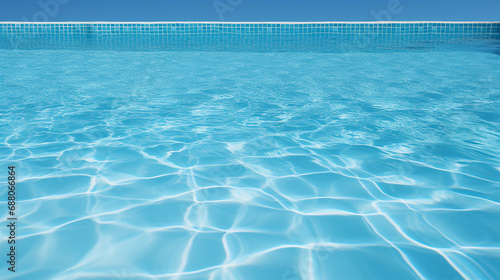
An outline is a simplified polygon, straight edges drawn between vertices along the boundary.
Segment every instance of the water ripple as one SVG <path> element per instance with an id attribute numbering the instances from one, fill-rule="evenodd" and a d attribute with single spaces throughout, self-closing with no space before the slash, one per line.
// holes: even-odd
<path id="1" fill-rule="evenodd" d="M 0 54 L 0 76 L 0 101 L 8 105 L 1 114 L 0 161 L 19 168 L 19 279 L 432 279 L 497 279 L 500 250 L 500 127 L 499 122 L 500 58 L 490 53 L 457 51 L 349 53 L 308 53 L 178 52 L 32 51 L 3 50 Z M 6 198 L 5 188 L 0 189 L 2 199 Z M 2 278 L 15 279 L 1 271 Z"/>

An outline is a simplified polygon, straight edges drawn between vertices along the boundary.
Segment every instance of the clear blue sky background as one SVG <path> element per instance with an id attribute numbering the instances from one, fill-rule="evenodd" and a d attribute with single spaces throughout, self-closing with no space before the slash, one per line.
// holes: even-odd
<path id="1" fill-rule="evenodd" d="M 0 0 L 0 21 L 115 21 L 267 21 L 356 21 L 391 20 L 401 21 L 412 20 L 436 20 L 455 21 L 459 20 L 500 21 L 500 0 L 218 0 L 219 12 L 214 6 L 214 0 Z M 392 1 L 395 7 L 391 9 L 387 7 Z M 48 3 L 44 9 L 39 3 Z M 52 4 L 57 3 L 58 8 Z"/>

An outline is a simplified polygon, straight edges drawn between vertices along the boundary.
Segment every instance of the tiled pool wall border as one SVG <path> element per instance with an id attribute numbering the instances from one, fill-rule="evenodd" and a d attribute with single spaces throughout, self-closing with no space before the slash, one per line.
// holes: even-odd
<path id="1" fill-rule="evenodd" d="M 26 22 L 0 22 L 0 34 L 43 35 L 76 35 L 81 34 L 104 35 L 157 35 L 161 36 L 168 35 L 218 35 L 223 34 L 274 35 L 294 36 L 326 34 L 389 35 L 463 35 L 487 37 L 500 34 L 500 22 L 42 22 L 38 23 Z"/>

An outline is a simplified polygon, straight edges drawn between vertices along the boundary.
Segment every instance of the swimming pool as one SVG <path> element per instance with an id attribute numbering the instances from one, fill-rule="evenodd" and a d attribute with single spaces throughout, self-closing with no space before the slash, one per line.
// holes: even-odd
<path id="1" fill-rule="evenodd" d="M 500 279 L 500 138 L 500 32 L 498 23 L 137 23 L 87 23 L 31 24 L 0 23 L 0 100 L 2 104 L 0 158 L 7 179 L 7 166 L 15 166 L 17 174 L 17 273 L 1 270 L 2 279 L 412 279 Z M 7 182 L 2 180 L 1 207 L 7 209 Z M 2 254 L 7 251 L 7 239 L 2 236 Z M 0 212 L 5 221 L 8 216 L 7 210 Z"/>

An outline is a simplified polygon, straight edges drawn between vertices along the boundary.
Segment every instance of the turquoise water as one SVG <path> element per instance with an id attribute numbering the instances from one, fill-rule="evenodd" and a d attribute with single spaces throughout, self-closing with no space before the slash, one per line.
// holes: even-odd
<path id="1" fill-rule="evenodd" d="M 291 52 L 215 52 L 185 51 L 155 52 L 79 50 L 22 50 L 4 49 L 0 51 L 0 99 L 1 103 L 0 160 L 3 168 L 14 164 L 18 170 L 18 271 L 13 274 L 2 268 L 1 279 L 286 279 L 500 279 L 500 55 L 470 50 L 413 50 L 337 53 Z M 6 209 L 6 182 L 2 180 L 0 207 Z M 2 226 L 1 254 L 7 250 L 6 229 Z M 8 211 L 0 211 L 4 221 Z"/>

